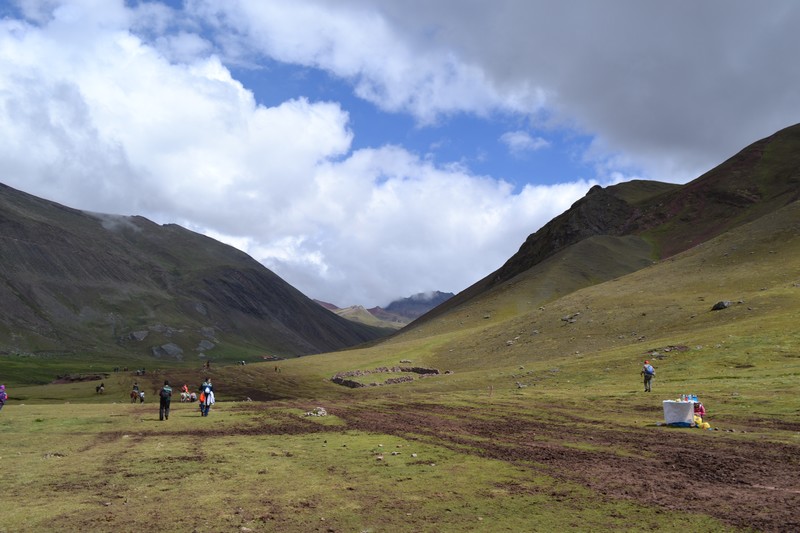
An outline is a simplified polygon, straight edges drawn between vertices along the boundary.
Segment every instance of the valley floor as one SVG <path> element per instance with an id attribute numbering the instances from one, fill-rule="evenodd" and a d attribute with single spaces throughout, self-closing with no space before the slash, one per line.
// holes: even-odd
<path id="1" fill-rule="evenodd" d="M 610 402 L 585 413 L 571 405 L 507 393 L 479 398 L 456 394 L 414 399 L 341 399 L 325 401 L 326 417 L 307 416 L 317 405 L 306 401 L 218 403 L 208 418 L 200 417 L 194 405 L 175 403 L 169 421 L 159 422 L 157 404 L 9 405 L 0 414 L 0 429 L 4 436 L 0 460 L 4 478 L 0 531 L 94 530 L 135 531 L 161 529 L 176 531 L 621 531 L 659 530 L 668 531 L 800 531 L 800 444 L 796 439 L 798 427 L 777 427 L 771 422 L 755 419 L 715 431 L 658 427 L 661 414 L 655 405 L 643 405 L 634 412 L 620 412 Z"/>

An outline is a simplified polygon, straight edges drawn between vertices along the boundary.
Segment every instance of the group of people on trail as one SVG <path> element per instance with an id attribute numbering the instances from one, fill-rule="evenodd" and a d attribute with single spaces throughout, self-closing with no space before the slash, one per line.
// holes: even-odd
<path id="1" fill-rule="evenodd" d="M 145 397 L 145 391 L 140 390 L 139 386 L 137 382 L 135 382 L 132 389 L 131 394 L 130 392 L 131 403 L 136 403 L 137 399 L 140 403 L 144 403 Z"/>
<path id="2" fill-rule="evenodd" d="M 215 402 L 212 381 L 207 376 L 199 388 L 200 395 L 198 396 L 201 416 L 208 416 L 211 407 Z M 159 420 L 163 421 L 169 419 L 171 400 L 173 392 L 168 380 L 165 380 L 158 394 L 159 398 Z M 131 393 L 132 401 L 136 401 L 132 398 L 141 398 L 142 403 L 144 400 L 144 392 L 139 390 L 138 382 L 133 384 L 133 389 Z M 188 386 L 184 384 L 181 388 L 181 394 L 188 394 Z M 193 392 L 191 396 L 196 396 Z"/>
<path id="3" fill-rule="evenodd" d="M 215 402 L 214 395 L 214 387 L 211 383 L 211 379 L 206 377 L 198 389 L 200 393 L 199 397 L 193 391 L 191 394 L 192 399 L 196 398 L 200 400 L 200 415 L 207 416 Z M 158 392 L 158 420 L 169 420 L 169 411 L 172 400 L 172 388 L 169 383 L 169 380 L 164 379 L 164 384 Z M 131 394 L 131 402 L 135 402 L 138 398 L 144 404 L 144 391 L 139 390 L 139 383 L 135 382 Z M 181 388 L 181 396 L 189 397 L 189 386 L 184 384 Z"/>

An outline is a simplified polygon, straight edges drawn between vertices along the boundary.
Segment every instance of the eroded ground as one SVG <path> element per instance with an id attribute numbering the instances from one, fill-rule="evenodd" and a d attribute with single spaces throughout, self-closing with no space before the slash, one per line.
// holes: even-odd
<path id="1" fill-rule="evenodd" d="M 633 427 L 575 418 L 555 408 L 548 409 L 549 419 L 537 419 L 512 404 L 475 407 L 455 407 L 426 403 L 397 403 L 367 406 L 356 403 L 340 402 L 325 408 L 346 422 L 346 427 L 323 426 L 309 420 L 288 416 L 283 422 L 249 428 L 248 432 L 273 434 L 357 430 L 419 439 L 466 453 L 509 462 L 532 471 L 585 486 L 604 498 L 633 500 L 645 506 L 707 514 L 737 528 L 765 531 L 800 531 L 800 446 L 775 442 L 758 433 L 759 421 L 753 421 L 752 431 L 740 429 L 736 432 L 658 427 L 654 425 Z"/>

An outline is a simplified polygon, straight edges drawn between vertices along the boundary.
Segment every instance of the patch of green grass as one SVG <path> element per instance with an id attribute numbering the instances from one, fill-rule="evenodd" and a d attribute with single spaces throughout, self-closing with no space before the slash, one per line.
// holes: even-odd
<path id="1" fill-rule="evenodd" d="M 217 405 L 209 418 L 199 417 L 193 406 L 175 405 L 169 421 L 158 422 L 155 406 L 101 405 L 77 409 L 73 405 L 12 406 L 3 410 L 0 427 L 5 437 L 1 460 L 6 480 L 3 530 L 147 530 L 156 522 L 160 528 L 178 530 L 226 530 L 248 528 L 255 530 L 305 531 L 319 530 L 356 531 L 638 530 L 647 524 L 700 531 L 716 529 L 720 525 L 706 517 L 662 511 L 642 522 L 640 509 L 625 501 L 608 501 L 581 487 L 507 463 L 417 440 L 332 427 L 327 431 L 295 434 L 270 433 L 262 428 L 285 424 L 287 417 L 303 417 L 296 409 L 270 408 L 253 411 L 243 404 Z"/>

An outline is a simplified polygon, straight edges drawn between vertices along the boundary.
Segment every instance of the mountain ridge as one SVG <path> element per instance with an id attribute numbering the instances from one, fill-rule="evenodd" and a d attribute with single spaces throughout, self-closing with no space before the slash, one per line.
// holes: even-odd
<path id="1" fill-rule="evenodd" d="M 455 295 L 451 293 L 444 293 L 438 290 L 426 293 L 420 293 L 393 301 L 384 308 L 379 306 L 369 308 L 359 305 L 355 305 L 341 308 L 332 303 L 315 300 L 321 306 L 343 317 L 353 321 L 394 330 L 401 328 Z"/>
<path id="2" fill-rule="evenodd" d="M 114 353 L 146 359 L 156 356 L 164 345 L 179 346 L 171 351 L 175 360 L 196 356 L 216 359 L 265 352 L 287 357 L 347 348 L 386 335 L 382 330 L 350 322 L 325 311 L 244 252 L 174 224 L 160 225 L 139 216 L 130 217 L 82 212 L 0 184 L 0 233 L 3 252 L 0 261 L 0 352 Z"/>
<path id="3" fill-rule="evenodd" d="M 606 187 L 594 186 L 568 209 L 528 237 L 518 250 L 504 265 L 417 320 L 411 328 L 448 312 L 511 280 L 562 250 L 593 236 L 638 236 L 650 245 L 652 261 L 668 258 L 743 224 L 747 223 L 800 199 L 800 123 L 751 144 L 721 164 L 688 183 L 683 185 L 637 180 Z"/>

